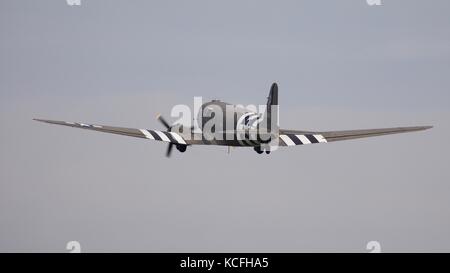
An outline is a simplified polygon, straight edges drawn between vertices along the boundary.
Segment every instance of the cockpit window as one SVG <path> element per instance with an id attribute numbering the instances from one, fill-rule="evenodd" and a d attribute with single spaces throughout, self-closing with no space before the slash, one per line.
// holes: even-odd
<path id="1" fill-rule="evenodd" d="M 206 107 L 204 111 L 205 116 L 210 117 L 214 111 L 215 110 L 211 107 Z"/>

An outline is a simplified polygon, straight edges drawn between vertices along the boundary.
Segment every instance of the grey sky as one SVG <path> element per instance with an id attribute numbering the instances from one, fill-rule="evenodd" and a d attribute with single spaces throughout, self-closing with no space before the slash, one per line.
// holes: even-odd
<path id="1" fill-rule="evenodd" d="M 258 251 L 288 252 L 311 251 L 364 252 L 367 241 L 379 240 L 383 251 L 450 251 L 450 173 L 449 169 L 450 105 L 450 2 L 444 1 L 384 0 L 381 7 L 369 7 L 364 0 L 332 1 L 144 1 L 82 0 L 81 7 L 68 7 L 64 1 L 5 1 L 0 5 L 0 251 L 65 251 L 65 244 L 72 240 L 80 240 L 83 251 Z M 177 153 L 169 160 L 164 157 L 166 146 L 160 143 L 36 123 L 30 120 L 35 117 L 134 127 L 162 128 L 154 117 L 158 111 L 168 117 L 172 106 L 181 103 L 192 105 L 194 95 L 245 104 L 263 104 L 272 81 L 278 81 L 280 90 L 280 123 L 283 128 L 329 130 L 374 128 L 406 125 L 435 125 L 431 131 L 330 144 L 281 149 L 269 156 L 256 154 L 252 149 L 235 149 L 228 156 L 224 147 L 189 147 L 185 154 Z"/>

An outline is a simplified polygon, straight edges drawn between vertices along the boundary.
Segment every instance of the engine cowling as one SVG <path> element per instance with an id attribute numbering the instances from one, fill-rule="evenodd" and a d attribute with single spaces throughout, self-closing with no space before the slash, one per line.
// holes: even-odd
<path id="1" fill-rule="evenodd" d="M 178 151 L 184 153 L 186 151 L 187 147 L 187 145 L 177 144 L 176 147 Z"/>

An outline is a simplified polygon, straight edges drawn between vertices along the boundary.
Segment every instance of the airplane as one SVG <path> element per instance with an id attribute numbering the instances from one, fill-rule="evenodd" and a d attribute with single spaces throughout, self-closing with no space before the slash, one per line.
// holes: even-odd
<path id="1" fill-rule="evenodd" d="M 159 114 L 157 118 L 167 130 L 160 130 L 138 129 L 73 122 L 39 119 L 34 119 L 35 121 L 121 135 L 158 141 L 167 142 L 168 146 L 166 156 L 170 157 L 173 147 L 183 154 L 190 145 L 215 145 L 233 147 L 251 147 L 259 154 L 264 153 L 268 154 L 279 147 L 332 142 L 401 133 L 420 131 L 430 129 L 434 126 L 423 126 L 357 130 L 335 131 L 312 131 L 283 129 L 278 127 L 278 83 L 272 83 L 264 112 L 258 113 L 242 106 L 215 100 L 202 104 L 199 111 L 195 126 L 186 126 L 180 123 L 170 124 Z M 215 114 L 222 110 L 222 115 Z"/>

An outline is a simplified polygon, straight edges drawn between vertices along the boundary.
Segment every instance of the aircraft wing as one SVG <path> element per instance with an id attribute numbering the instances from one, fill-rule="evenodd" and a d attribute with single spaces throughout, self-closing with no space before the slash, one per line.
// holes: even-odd
<path id="1" fill-rule="evenodd" d="M 186 141 L 180 134 L 173 132 L 153 130 L 128 128 L 108 126 L 101 125 L 97 125 L 82 123 L 49 120 L 39 119 L 33 119 L 36 121 L 65 126 L 96 131 L 115 134 L 133 137 L 142 138 L 153 140 L 161 141 L 176 144 L 190 145 Z"/>
<path id="2" fill-rule="evenodd" d="M 280 139 L 280 146 L 291 146 L 308 144 L 332 142 L 336 141 L 356 139 L 370 137 L 394 134 L 412 132 L 426 130 L 432 128 L 432 126 L 418 126 L 416 127 L 400 127 L 394 128 L 372 129 L 358 130 L 336 131 L 328 131 L 320 132 L 306 131 L 292 130 L 280 129 L 279 135 Z"/>

